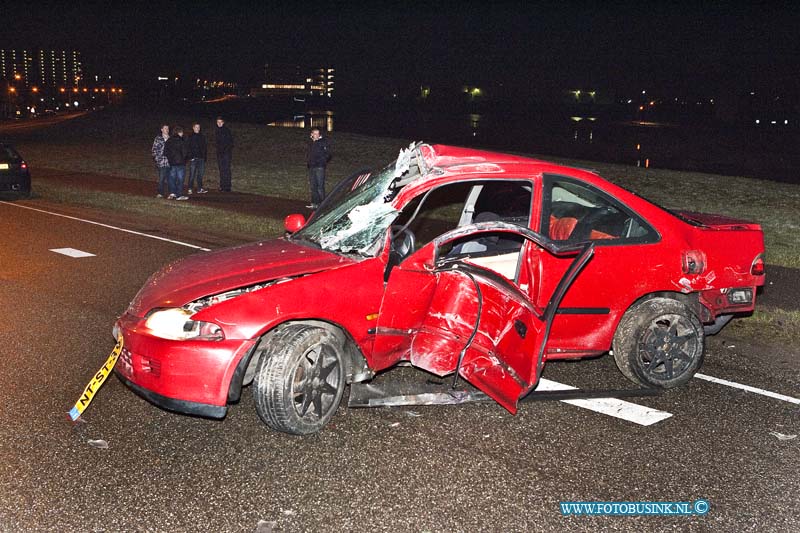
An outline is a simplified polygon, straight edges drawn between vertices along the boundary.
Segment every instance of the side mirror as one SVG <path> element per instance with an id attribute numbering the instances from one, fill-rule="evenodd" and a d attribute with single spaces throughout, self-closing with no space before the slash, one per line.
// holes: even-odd
<path id="1" fill-rule="evenodd" d="M 305 217 L 301 214 L 289 214 L 284 220 L 284 229 L 289 233 L 293 233 L 301 229 L 305 225 L 306 221 Z"/>

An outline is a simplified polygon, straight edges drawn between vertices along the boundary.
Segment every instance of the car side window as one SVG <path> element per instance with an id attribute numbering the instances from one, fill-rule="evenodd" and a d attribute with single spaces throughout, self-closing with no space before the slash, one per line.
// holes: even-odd
<path id="1" fill-rule="evenodd" d="M 418 197 L 406 206 L 395 224 L 401 227 L 406 224 L 415 237 L 415 250 L 420 248 L 447 231 L 474 223 L 499 221 L 512 223 L 529 228 L 532 188 L 530 180 L 511 181 L 487 180 L 455 184 L 440 187 Z M 444 245 L 438 252 L 442 258 L 464 260 L 494 271 L 511 280 L 516 279 L 520 254 L 524 239 L 520 236 L 503 232 L 492 233 L 488 232 L 464 237 Z"/>
<path id="2" fill-rule="evenodd" d="M 643 220 L 615 199 L 592 186 L 569 179 L 556 176 L 547 176 L 545 180 L 544 197 L 541 225 L 542 233 L 557 241 L 577 242 L 586 240 L 601 241 L 608 244 L 639 242 L 651 242 L 657 238 L 655 231 Z"/>
<path id="3" fill-rule="evenodd" d="M 440 235 L 458 227 L 471 186 L 465 183 L 457 183 L 436 188 L 418 196 L 406 205 L 394 223 L 395 228 L 404 226 L 415 235 L 415 249 L 420 249 Z"/>
<path id="4" fill-rule="evenodd" d="M 474 205 L 475 218 L 480 217 L 482 213 L 495 213 L 497 216 L 496 220 L 518 224 L 525 227 L 529 227 L 530 217 L 532 184 L 527 181 L 492 181 L 476 186 L 477 198 Z"/>

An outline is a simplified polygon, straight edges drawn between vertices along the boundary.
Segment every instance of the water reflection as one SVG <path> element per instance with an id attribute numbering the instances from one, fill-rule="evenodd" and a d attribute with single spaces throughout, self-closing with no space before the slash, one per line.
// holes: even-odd
<path id="1" fill-rule="evenodd" d="M 572 135 L 574 142 L 589 144 L 593 144 L 594 140 L 594 131 L 593 124 L 596 120 L 596 117 L 589 116 L 585 117 L 581 116 L 571 116 L 570 119 L 573 122 Z"/>
<path id="2" fill-rule="evenodd" d="M 587 110 L 559 109 L 481 109 L 481 113 L 451 113 L 410 106 L 380 105 L 349 107 L 336 106 L 336 112 L 296 109 L 297 116 L 284 107 L 268 111 L 287 115 L 270 115 L 281 118 L 269 124 L 276 127 L 309 129 L 313 124 L 327 132 L 343 131 L 366 135 L 387 136 L 504 151 L 516 151 L 598 161 L 608 161 L 648 168 L 669 168 L 751 176 L 797 183 L 800 153 L 797 149 L 800 129 L 780 131 L 765 118 L 751 128 L 713 121 L 671 125 L 647 121 L 633 121 L 629 116 L 595 115 Z M 239 111 L 241 120 L 266 122 L 264 113 L 248 108 Z M 778 122 L 792 124 L 792 120 L 782 118 Z"/>
<path id="3" fill-rule="evenodd" d="M 578 142 L 583 142 L 589 144 L 593 144 L 594 140 L 594 135 L 592 129 L 581 129 L 575 128 L 573 131 L 573 141 Z"/>
<path id="4" fill-rule="evenodd" d="M 477 136 L 481 119 L 481 115 L 473 113 L 468 116 L 470 124 L 470 128 L 472 136 L 475 137 Z"/>
<path id="5" fill-rule="evenodd" d="M 294 115 L 291 119 L 274 121 L 267 124 L 269 126 L 287 128 L 304 128 L 318 127 L 327 132 L 332 132 L 334 129 L 334 111 L 325 111 L 317 113 L 318 112 Z"/>

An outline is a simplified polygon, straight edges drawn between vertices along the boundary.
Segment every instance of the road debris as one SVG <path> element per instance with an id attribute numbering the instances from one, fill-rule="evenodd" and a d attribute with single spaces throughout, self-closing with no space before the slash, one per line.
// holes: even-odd
<path id="1" fill-rule="evenodd" d="M 771 430 L 770 435 L 774 436 L 779 440 L 781 441 L 790 440 L 797 438 L 796 434 L 791 435 L 779 433 L 779 432 L 772 431 Z"/>
<path id="2" fill-rule="evenodd" d="M 259 520 L 256 528 L 255 533 L 272 533 L 277 525 L 277 522 L 271 521 Z"/>
<path id="3" fill-rule="evenodd" d="M 108 449 L 109 445 L 107 441 L 102 439 L 91 439 L 87 441 L 89 445 L 95 448 L 102 449 Z"/>

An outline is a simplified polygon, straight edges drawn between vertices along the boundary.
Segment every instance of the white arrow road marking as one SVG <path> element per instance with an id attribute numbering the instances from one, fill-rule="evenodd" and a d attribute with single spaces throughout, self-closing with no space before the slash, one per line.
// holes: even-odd
<path id="1" fill-rule="evenodd" d="M 667 412 L 645 407 L 637 404 L 613 398 L 562 400 L 562 402 L 614 417 L 626 420 L 644 426 L 648 426 L 669 418 L 673 415 Z M 577 388 L 542 378 L 535 390 L 540 391 L 572 390 Z"/>
<path id="2" fill-rule="evenodd" d="M 773 398 L 784 401 L 800 405 L 800 399 L 784 395 L 755 387 L 749 386 L 703 374 L 698 373 L 693 377 L 700 379 L 719 384 L 724 385 Z"/>
<path id="3" fill-rule="evenodd" d="M 50 249 L 50 251 L 71 257 L 75 258 L 94 257 L 95 254 L 90 253 L 79 250 L 72 248 L 59 248 L 55 249 Z"/>

